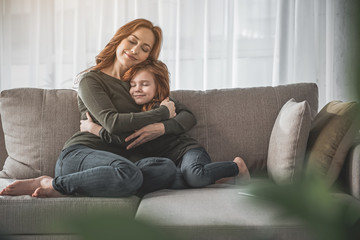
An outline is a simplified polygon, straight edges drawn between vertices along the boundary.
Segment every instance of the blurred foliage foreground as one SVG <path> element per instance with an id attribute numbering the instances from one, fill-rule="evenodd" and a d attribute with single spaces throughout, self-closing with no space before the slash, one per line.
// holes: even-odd
<path id="1" fill-rule="evenodd" d="M 330 190 L 324 179 L 315 174 L 312 174 L 307 177 L 293 184 L 283 185 L 277 185 L 271 182 L 257 184 L 252 186 L 250 192 L 263 203 L 264 200 L 266 204 L 271 204 L 282 209 L 282 215 L 278 217 L 295 217 L 301 220 L 312 235 L 318 240 L 356 240 L 360 239 L 360 201 L 347 194 L 334 193 L 334 190 Z"/>

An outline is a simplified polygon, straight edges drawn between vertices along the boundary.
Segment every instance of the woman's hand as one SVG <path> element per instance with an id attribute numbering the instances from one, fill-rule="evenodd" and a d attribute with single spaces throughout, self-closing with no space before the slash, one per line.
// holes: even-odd
<path id="1" fill-rule="evenodd" d="M 99 136 L 99 133 L 102 127 L 99 125 L 93 122 L 93 121 L 89 113 L 87 112 L 86 111 L 87 120 L 80 120 L 80 131 L 83 132 L 89 132 L 97 136 Z"/>
<path id="2" fill-rule="evenodd" d="M 160 106 L 163 105 L 167 107 L 169 111 L 170 115 L 169 118 L 174 118 L 176 115 L 176 111 L 175 113 L 176 107 L 175 109 L 175 104 L 174 102 L 169 100 L 169 97 L 165 99 L 161 102 Z"/>
<path id="3" fill-rule="evenodd" d="M 157 138 L 165 133 L 165 127 L 163 123 L 153 123 L 155 124 L 150 124 L 138 130 L 129 136 L 125 139 L 125 142 L 129 142 L 130 140 L 135 139 L 132 143 L 127 146 L 128 150 L 132 148 L 134 148 L 144 143 Z"/>

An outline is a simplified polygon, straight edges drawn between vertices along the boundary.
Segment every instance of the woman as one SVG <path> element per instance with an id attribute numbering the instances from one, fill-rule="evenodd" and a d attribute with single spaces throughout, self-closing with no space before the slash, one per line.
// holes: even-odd
<path id="1" fill-rule="evenodd" d="M 170 187 L 171 188 L 203 187 L 216 182 L 218 180 L 228 177 L 238 176 L 245 180 L 251 178 L 245 163 L 240 157 L 236 157 L 233 162 L 219 162 L 211 163 L 210 157 L 204 148 L 194 139 L 184 134 L 176 135 L 172 134 L 168 134 L 148 142 L 136 148 L 136 151 L 146 156 L 154 156 L 172 159 L 178 167 L 178 176 Z M 129 93 L 137 104 L 142 106 L 142 111 L 148 111 L 158 108 L 160 103 L 170 95 L 169 82 L 169 74 L 166 65 L 160 61 L 150 60 L 146 60 L 130 68 L 123 76 L 123 81 L 129 81 L 131 86 Z M 111 134 L 99 125 L 92 122 L 91 116 L 87 113 L 87 120 L 82 120 L 80 127 L 81 131 L 87 131 L 99 136 L 106 142 L 116 144 L 122 148 L 127 146 L 124 136 Z M 177 103 L 176 110 L 182 109 Z"/>
<path id="2" fill-rule="evenodd" d="M 96 65 L 82 75 L 78 91 L 78 103 L 82 118 L 86 118 L 86 112 L 90 112 L 95 122 L 100 124 L 109 132 L 115 134 L 121 134 L 139 129 L 139 137 L 133 142 L 133 146 L 137 146 L 142 143 L 168 133 L 182 133 L 195 124 L 195 120 L 191 113 L 185 110 L 178 114 L 178 119 L 176 119 L 174 103 L 167 100 L 163 101 L 158 109 L 140 113 L 141 109 L 133 100 L 128 92 L 130 87 L 128 82 L 122 81 L 122 75 L 132 66 L 149 58 L 157 59 L 161 48 L 162 36 L 161 29 L 145 19 L 138 19 L 126 24 L 117 31 L 114 36 L 96 58 Z M 120 148 L 111 144 L 104 143 L 101 139 L 90 133 L 78 132 L 66 142 L 57 162 L 55 170 L 55 178 L 44 176 L 32 179 L 15 181 L 0 192 L 1 195 L 31 195 L 35 197 L 57 197 L 75 194 L 108 197 L 117 196 L 121 197 L 141 193 L 141 194 L 166 187 L 173 181 L 177 168 L 171 160 L 163 158 L 148 158 L 144 159 L 133 151 Z M 143 188 L 143 182 L 149 182 L 148 188 Z"/>

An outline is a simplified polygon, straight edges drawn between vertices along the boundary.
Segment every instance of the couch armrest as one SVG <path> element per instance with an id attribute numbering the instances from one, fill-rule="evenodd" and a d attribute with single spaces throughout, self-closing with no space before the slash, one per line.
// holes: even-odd
<path id="1" fill-rule="evenodd" d="M 347 157 L 347 163 L 346 168 L 347 166 L 346 173 L 346 181 L 348 185 L 350 192 L 351 195 L 358 199 L 360 199 L 360 143 L 358 143 L 351 148 Z"/>

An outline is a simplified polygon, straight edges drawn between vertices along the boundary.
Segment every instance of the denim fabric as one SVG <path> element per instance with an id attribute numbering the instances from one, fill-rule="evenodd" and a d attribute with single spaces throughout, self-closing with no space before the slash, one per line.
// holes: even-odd
<path id="1" fill-rule="evenodd" d="M 75 145 L 67 148 L 62 151 L 56 164 L 55 171 L 55 177 L 53 181 L 53 185 L 54 189 L 65 195 L 77 194 L 88 196 L 111 197 L 124 197 L 136 194 L 138 191 L 142 194 L 157 190 L 167 186 L 173 181 L 176 168 L 174 164 L 171 160 L 163 158 L 147 158 L 134 163 L 123 157 L 109 152 L 97 150 L 81 145 Z"/>
<path id="2" fill-rule="evenodd" d="M 173 183 L 170 188 L 174 189 L 189 188 L 198 188 L 207 186 L 222 178 L 228 177 L 232 177 L 238 175 L 239 171 L 237 164 L 231 161 L 223 162 L 215 162 L 211 163 L 210 157 L 204 148 L 193 148 L 195 149 L 188 150 L 183 156 L 178 167 L 176 177 Z"/>
<path id="3" fill-rule="evenodd" d="M 150 157 L 149 158 L 145 158 L 136 162 L 135 165 L 140 168 L 143 176 L 143 184 L 136 194 L 137 196 L 141 197 L 148 193 L 161 189 L 168 188 L 175 179 L 176 171 L 176 167 L 175 163 L 171 160 L 166 158 Z"/>

